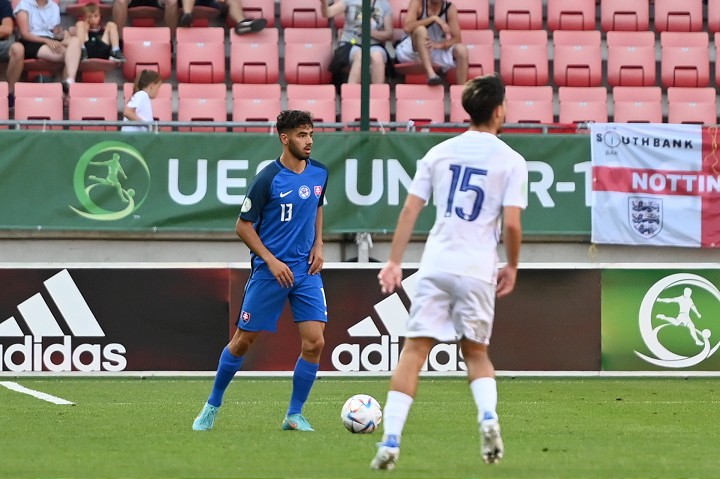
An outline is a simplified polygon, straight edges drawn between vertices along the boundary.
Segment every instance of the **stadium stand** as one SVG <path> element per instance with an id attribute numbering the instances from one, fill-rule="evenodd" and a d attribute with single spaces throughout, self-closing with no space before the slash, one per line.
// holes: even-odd
<path id="1" fill-rule="evenodd" d="M 539 30 L 543 28 L 543 7 L 542 0 L 495 0 L 494 9 L 494 23 L 496 31 L 509 30 Z"/>
<path id="2" fill-rule="evenodd" d="M 467 31 L 488 29 L 490 27 L 489 12 L 489 0 L 453 0 L 452 3 L 456 5 L 458 12 L 458 21 L 464 36 Z M 393 8 L 394 16 L 396 10 Z"/>
<path id="3" fill-rule="evenodd" d="M 702 0 L 654 0 L 654 26 L 656 32 L 700 32 L 703 28 L 703 7 Z"/>
<path id="4" fill-rule="evenodd" d="M 277 83 L 279 79 L 279 57 L 279 41 L 278 30 L 274 28 L 266 28 L 256 33 L 230 36 L 230 77 L 232 83 Z"/>
<path id="5" fill-rule="evenodd" d="M 397 122 L 414 122 L 418 127 L 428 123 L 441 123 L 445 121 L 444 95 L 443 89 L 426 85 L 418 85 L 398 84 L 395 86 L 396 108 L 395 113 Z"/>
<path id="6" fill-rule="evenodd" d="M 5 81 L 0 81 L 0 120 L 8 120 L 9 118 L 8 91 L 8 83 Z M 8 126 L 0 126 L 0 129 L 6 129 Z"/>
<path id="7" fill-rule="evenodd" d="M 601 12 L 601 29 L 606 32 L 613 31 L 647 31 L 650 26 L 650 4 L 649 0 L 601 0 L 600 8 Z"/>
<path id="8" fill-rule="evenodd" d="M 61 83 L 57 82 L 53 83 L 18 82 L 15 86 L 15 100 L 14 119 L 19 120 L 63 120 L 63 92 Z M 45 129 L 45 126 L 29 126 L 28 129 Z M 61 127 L 49 127 L 46 129 L 61 129 Z"/>
<path id="9" fill-rule="evenodd" d="M 449 121 L 458 123 L 465 122 L 469 122 L 469 116 L 462 105 L 462 97 L 463 85 L 451 85 L 449 90 L 450 102 L 450 106 Z"/>
<path id="10" fill-rule="evenodd" d="M 494 34 L 492 30 L 470 30 L 462 32 L 462 41 L 466 45 L 468 52 L 468 78 L 494 73 L 495 70 Z M 456 74 L 455 69 L 451 69 L 447 74 L 448 83 L 452 85 L 456 84 Z M 423 80 L 427 79 L 423 74 Z"/>
<path id="11" fill-rule="evenodd" d="M 237 122 L 252 121 L 262 121 L 273 122 L 282 108 L 281 88 L 279 84 L 275 83 L 269 84 L 245 84 L 237 83 L 232 86 L 232 97 L 233 101 L 232 120 Z M 267 127 L 235 127 L 232 131 L 241 132 L 267 132 L 271 129 Z"/>
<path id="12" fill-rule="evenodd" d="M 553 76 L 554 82 L 557 87 L 567 86 L 572 87 L 594 87 L 602 85 L 602 70 L 601 34 L 598 30 L 586 31 L 572 31 L 558 30 L 553 34 L 554 49 Z"/>
<path id="13" fill-rule="evenodd" d="M 328 68 L 333 52 L 332 32 L 331 28 L 284 28 L 285 46 L 285 56 L 284 67 L 285 79 L 288 84 L 329 84 L 331 80 L 331 75 Z"/>
<path id="14" fill-rule="evenodd" d="M 172 74 L 171 51 L 171 33 L 169 27 L 124 27 L 123 32 L 124 45 L 123 50 L 127 60 L 122 67 L 125 80 L 133 82 L 140 71 L 146 69 L 157 70 L 163 80 L 169 80 Z"/>
<path id="15" fill-rule="evenodd" d="M 510 123 L 554 123 L 553 90 L 551 86 L 511 86 L 506 86 L 507 109 L 506 121 Z"/>
<path id="16" fill-rule="evenodd" d="M 593 122 L 606 123 L 608 118 L 607 89 L 604 87 L 597 86 L 595 87 L 561 87 L 558 89 L 559 109 L 559 123 L 580 123 Z"/>
<path id="17" fill-rule="evenodd" d="M 336 104 L 336 93 L 334 85 L 326 84 L 311 85 L 301 84 L 289 84 L 286 91 L 288 108 L 293 109 L 307 110 L 312 112 L 315 122 L 327 122 L 331 123 L 336 122 L 337 105 Z M 335 131 L 331 128 L 326 129 L 320 128 L 316 128 L 317 131 Z"/>
<path id="18" fill-rule="evenodd" d="M 705 87 L 709 85 L 710 78 L 709 67 L 709 51 L 708 36 L 706 32 L 673 32 L 665 31 L 660 34 L 661 48 L 661 81 L 663 87 Z"/>
<path id="19" fill-rule="evenodd" d="M 611 31 L 606 33 L 607 45 L 607 81 L 609 86 L 651 86 L 656 84 L 656 50 L 654 33 L 650 31 L 635 32 Z"/>
<path id="20" fill-rule="evenodd" d="M 657 86 L 639 87 L 631 87 L 617 86 L 612 89 L 614 112 L 613 121 L 620 123 L 661 123 L 663 118 L 663 110 L 662 93 L 661 88 Z"/>
<path id="21" fill-rule="evenodd" d="M 713 87 L 699 88 L 668 87 L 667 91 L 668 109 L 668 123 L 692 123 L 709 125 L 713 125 L 717 123 L 716 91 Z"/>
<path id="22" fill-rule="evenodd" d="M 225 66 L 225 32 L 223 28 L 215 27 L 195 27 L 191 28 L 179 28 L 176 33 L 176 71 L 177 81 L 181 83 L 224 83 L 226 71 Z"/>
<path id="23" fill-rule="evenodd" d="M 280 1 L 280 23 L 283 28 L 324 28 L 328 27 L 328 19 L 324 18 L 320 11 L 320 5 L 318 0 L 294 0 L 290 1 Z"/>
<path id="24" fill-rule="evenodd" d="M 177 88 L 178 94 L 178 121 L 185 122 L 200 121 L 227 122 L 227 93 L 225 84 L 179 83 Z M 225 127 L 179 127 L 178 131 L 211 132 L 228 131 Z"/>
<path id="25" fill-rule="evenodd" d="M 93 125 L 91 121 L 118 121 L 118 92 L 117 85 L 108 83 L 95 84 L 89 83 L 72 83 L 69 88 L 68 115 L 68 120 L 75 121 L 89 121 L 87 126 L 80 126 L 70 127 L 71 129 L 90 130 L 117 130 L 117 126 L 103 126 Z"/>
<path id="26" fill-rule="evenodd" d="M 369 87 L 369 120 L 384 123 L 389 123 L 391 118 L 390 109 L 390 85 L 386 83 L 384 84 L 371 84 Z M 350 84 L 346 83 L 341 85 L 340 100 L 341 122 L 346 123 L 359 122 L 361 109 L 361 84 Z M 347 127 L 348 131 L 358 128 Z"/>
<path id="27" fill-rule="evenodd" d="M 169 83 L 163 83 L 160 88 L 156 97 L 151 100 L 152 107 L 155 120 L 163 122 L 169 122 L 173 120 L 173 86 Z M 122 111 L 127 103 L 132 98 L 134 84 L 129 82 L 123 84 L 123 95 L 124 97 L 121 110 Z M 171 131 L 172 127 L 160 127 L 160 131 Z"/>
<path id="28" fill-rule="evenodd" d="M 543 30 L 503 30 L 499 32 L 500 50 L 500 74 L 506 85 L 529 86 L 536 86 L 548 84 L 548 33 Z"/>
<path id="29" fill-rule="evenodd" d="M 596 26 L 596 11 L 595 0 L 547 0 L 547 27 L 549 31 L 562 30 L 594 30 Z"/>

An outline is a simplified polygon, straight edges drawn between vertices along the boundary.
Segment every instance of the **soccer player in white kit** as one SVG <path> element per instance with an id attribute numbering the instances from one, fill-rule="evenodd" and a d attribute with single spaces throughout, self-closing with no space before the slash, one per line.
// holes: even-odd
<path id="1" fill-rule="evenodd" d="M 471 125 L 467 131 L 430 149 L 419 164 L 395 230 L 389 259 L 378 275 L 381 290 L 388 295 L 401 286 L 402 275 L 401 262 L 419 213 L 432 197 L 436 210 L 436 220 L 428 236 L 418 272 L 419 277 L 409 314 L 406 339 L 396 368 L 392 376 L 383 415 L 384 435 L 371 465 L 372 469 L 393 469 L 399 456 L 402 431 L 415 396 L 421 368 L 436 341 L 459 341 L 468 372 L 468 380 L 478 411 L 478 420 L 481 439 L 481 455 L 486 463 L 496 463 L 504 454 L 497 412 L 497 392 L 493 365 L 487 353 L 494 319 L 495 298 L 510 294 L 515 285 L 522 234 L 521 212 L 527 205 L 528 170 L 524 158 L 498 138 L 506 115 L 505 87 L 498 76 L 490 75 L 473 79 L 466 83 L 462 95 L 462 105 L 471 117 Z M 502 224 L 507 264 L 498 271 L 497 247 Z"/>

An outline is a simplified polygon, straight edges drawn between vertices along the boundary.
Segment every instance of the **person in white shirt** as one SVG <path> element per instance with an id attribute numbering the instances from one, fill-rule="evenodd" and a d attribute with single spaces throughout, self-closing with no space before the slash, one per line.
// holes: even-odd
<path id="1" fill-rule="evenodd" d="M 432 195 L 436 210 L 436 220 L 428 236 L 417 275 L 418 279 L 409 314 L 406 338 L 398 363 L 393 373 L 383 415 L 384 437 L 370 466 L 374 469 L 393 469 L 399 456 L 402 431 L 416 393 L 420 371 L 435 341 L 458 341 L 467 367 L 468 379 L 478 412 L 482 456 L 486 463 L 494 463 L 503 457 L 504 449 L 496 410 L 497 394 L 493 365 L 487 353 L 494 319 L 495 298 L 505 296 L 514 290 L 522 235 L 521 212 L 527 205 L 528 170 L 524 159 L 496 136 L 502 129 L 506 113 L 505 87 L 498 75 L 477 77 L 466 83 L 462 96 L 462 104 L 472 120 L 468 130 L 431 148 L 420 162 L 398 221 L 393 238 L 389 260 L 378 275 L 381 290 L 387 294 L 400 287 L 402 278 L 401 261 L 419 214 Z M 504 243 L 508 263 L 498 271 L 497 249 L 502 223 L 504 227 Z"/>
<path id="2" fill-rule="evenodd" d="M 135 81 L 132 97 L 128 102 L 124 111 L 124 121 L 140 121 L 148 123 L 148 126 L 132 125 L 126 125 L 122 126 L 121 130 L 126 132 L 131 131 L 149 131 L 149 127 L 154 120 L 151 100 L 156 97 L 162 84 L 162 80 L 158 72 L 151 70 L 143 70 L 137 77 Z"/>

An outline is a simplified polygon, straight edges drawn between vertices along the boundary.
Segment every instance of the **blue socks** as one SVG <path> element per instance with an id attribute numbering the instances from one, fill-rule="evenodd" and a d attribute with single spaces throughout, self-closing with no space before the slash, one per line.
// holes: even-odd
<path id="1" fill-rule="evenodd" d="M 213 406 L 219 407 L 222 403 L 224 393 L 235 374 L 241 367 L 245 356 L 237 357 L 231 354 L 226 346 L 221 354 L 213 388 L 207 402 Z"/>
<path id="2" fill-rule="evenodd" d="M 293 379 L 293 388 L 287 415 L 296 414 L 300 414 L 316 378 L 319 364 L 310 363 L 299 357 L 294 370 Z"/>

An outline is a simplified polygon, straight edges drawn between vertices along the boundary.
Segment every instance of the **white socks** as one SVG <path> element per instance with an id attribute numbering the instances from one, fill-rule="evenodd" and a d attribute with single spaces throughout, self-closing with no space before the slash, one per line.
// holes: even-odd
<path id="1" fill-rule="evenodd" d="M 497 406 L 497 388 L 495 379 L 489 377 L 477 378 L 469 384 L 478 410 L 478 422 L 482 421 L 485 416 L 488 415 L 497 418 L 496 408 Z"/>
<path id="2" fill-rule="evenodd" d="M 413 397 L 398 391 L 389 391 L 383 413 L 384 436 L 392 435 L 401 436 L 411 406 L 413 402 Z"/>

